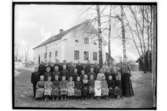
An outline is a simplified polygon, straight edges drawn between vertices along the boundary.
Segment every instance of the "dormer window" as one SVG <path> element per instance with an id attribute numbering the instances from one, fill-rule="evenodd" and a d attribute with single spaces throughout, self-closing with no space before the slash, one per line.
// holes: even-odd
<path id="1" fill-rule="evenodd" d="M 85 44 L 89 44 L 89 38 L 85 37 L 87 38 L 84 38 L 84 42 Z"/>

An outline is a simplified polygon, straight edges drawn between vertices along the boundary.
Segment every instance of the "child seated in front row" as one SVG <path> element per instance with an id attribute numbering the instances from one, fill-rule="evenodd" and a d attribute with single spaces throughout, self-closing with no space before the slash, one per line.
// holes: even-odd
<path id="1" fill-rule="evenodd" d="M 94 94 L 95 98 L 99 99 L 101 96 L 101 81 L 99 77 L 97 77 L 95 81 Z"/>
<path id="2" fill-rule="evenodd" d="M 89 87 L 88 80 L 88 76 L 86 75 L 83 76 L 82 85 L 82 98 L 85 99 L 88 97 Z"/>
<path id="3" fill-rule="evenodd" d="M 60 99 L 66 99 L 67 95 L 68 95 L 67 88 L 67 83 L 66 76 L 62 76 L 62 80 L 60 82 Z"/>
<path id="4" fill-rule="evenodd" d="M 102 97 L 106 98 L 107 97 L 109 92 L 108 87 L 107 81 L 106 80 L 104 75 L 101 81 L 101 93 Z"/>
<path id="5" fill-rule="evenodd" d="M 45 100 L 52 98 L 51 97 L 52 89 L 52 85 L 51 76 L 48 76 L 47 81 L 45 81 L 44 86 L 44 94 Z"/>
<path id="6" fill-rule="evenodd" d="M 110 75 L 108 77 L 108 83 L 109 93 L 109 97 L 114 98 L 114 94 L 115 82 L 113 79 L 113 77 L 114 76 Z"/>
<path id="7" fill-rule="evenodd" d="M 122 84 L 121 86 L 121 73 L 119 71 L 116 76 L 115 85 L 114 94 L 116 98 L 120 98 L 122 93 L 121 88 Z"/>
<path id="8" fill-rule="evenodd" d="M 59 89 L 60 91 L 59 82 L 60 84 L 59 80 L 59 76 L 57 75 L 55 75 L 55 77 L 53 81 L 52 88 L 52 99 L 55 100 L 53 99 L 58 99 L 59 97 Z"/>
<path id="9" fill-rule="evenodd" d="M 81 96 L 82 84 L 80 80 L 80 76 L 77 76 L 77 78 L 75 82 L 75 96 L 78 100 Z"/>
<path id="10" fill-rule="evenodd" d="M 94 97 L 94 81 L 95 83 L 94 79 L 94 75 L 90 75 L 89 86 L 89 97 L 92 98 Z"/>
<path id="11" fill-rule="evenodd" d="M 67 84 L 68 95 L 69 99 L 72 99 L 74 96 L 74 83 L 72 75 L 71 77 L 70 75 L 69 80 Z"/>
<path id="12" fill-rule="evenodd" d="M 45 81 L 44 80 L 44 76 L 42 75 L 41 74 L 40 79 L 37 83 L 36 88 L 36 93 L 35 98 L 38 99 L 42 99 L 44 95 L 44 85 Z"/>

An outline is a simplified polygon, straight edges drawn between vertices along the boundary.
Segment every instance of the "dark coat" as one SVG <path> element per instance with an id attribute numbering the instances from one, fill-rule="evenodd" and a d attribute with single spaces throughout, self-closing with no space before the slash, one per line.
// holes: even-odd
<path id="1" fill-rule="evenodd" d="M 60 78 L 60 72 L 59 71 L 55 71 L 51 73 L 52 81 L 56 80 L 55 79 L 55 75 L 58 75 Z"/>
<path id="2" fill-rule="evenodd" d="M 39 72 L 33 72 L 31 76 L 31 83 L 36 86 L 36 85 L 39 80 L 40 76 Z"/>
<path id="3" fill-rule="evenodd" d="M 123 96 L 129 97 L 130 96 L 134 96 L 134 92 L 132 87 L 132 83 L 130 77 L 131 76 L 130 73 L 124 73 L 122 76 L 122 90 Z"/>
<path id="4" fill-rule="evenodd" d="M 44 75 L 44 80 L 47 81 L 49 76 L 52 77 L 52 73 L 50 72 L 45 72 Z"/>
<path id="5" fill-rule="evenodd" d="M 115 88 L 115 80 L 110 80 L 106 81 L 108 82 L 108 87 L 111 88 Z"/>
<path id="6" fill-rule="evenodd" d="M 78 69 L 78 74 L 81 75 L 81 71 L 83 70 L 83 66 L 79 64 L 77 66 L 76 64 L 77 71 Z"/>
<path id="7" fill-rule="evenodd" d="M 43 64 L 40 64 L 38 68 L 38 71 L 40 75 L 44 75 L 46 68 L 47 67 Z"/>
<path id="8" fill-rule="evenodd" d="M 40 76 L 39 72 L 33 72 L 31 76 L 31 83 L 33 84 L 33 88 L 34 96 L 33 94 L 34 98 L 36 94 L 36 85 L 39 80 Z"/>
<path id="9" fill-rule="evenodd" d="M 62 76 L 66 76 L 66 79 L 68 79 L 69 75 L 69 73 L 67 69 L 66 70 L 62 70 L 61 72 L 61 76 L 60 74 L 61 78 Z"/>
<path id="10" fill-rule="evenodd" d="M 76 81 L 75 84 L 75 88 L 78 89 L 82 89 L 82 82 L 80 81 Z"/>

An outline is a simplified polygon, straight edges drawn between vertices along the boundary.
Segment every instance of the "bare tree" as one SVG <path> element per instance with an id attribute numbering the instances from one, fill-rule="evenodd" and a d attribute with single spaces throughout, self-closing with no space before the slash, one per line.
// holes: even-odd
<path id="1" fill-rule="evenodd" d="M 101 68 L 103 64 L 102 50 L 102 42 L 101 29 L 101 22 L 100 9 L 99 5 L 96 6 L 97 16 L 98 30 L 98 36 L 99 50 L 99 64 Z"/>

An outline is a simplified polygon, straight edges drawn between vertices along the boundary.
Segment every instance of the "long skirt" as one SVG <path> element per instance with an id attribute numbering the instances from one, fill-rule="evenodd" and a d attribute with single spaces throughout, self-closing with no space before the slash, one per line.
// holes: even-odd
<path id="1" fill-rule="evenodd" d="M 83 87 L 82 91 L 82 95 L 83 97 L 87 97 L 88 95 L 89 90 L 88 87 Z"/>
<path id="2" fill-rule="evenodd" d="M 75 96 L 81 96 L 81 90 L 79 89 L 75 89 Z"/>
<path id="3" fill-rule="evenodd" d="M 42 98 L 44 94 L 44 88 L 38 88 L 37 90 L 36 88 L 36 93 L 35 98 Z"/>
<path id="4" fill-rule="evenodd" d="M 61 88 L 60 91 L 60 95 L 67 95 L 68 93 L 67 88 Z"/>
<path id="5" fill-rule="evenodd" d="M 44 95 L 49 96 L 51 96 L 52 90 L 51 88 L 46 88 L 44 91 Z"/>
<path id="6" fill-rule="evenodd" d="M 74 96 L 74 88 L 68 88 L 68 96 Z"/>
<path id="7" fill-rule="evenodd" d="M 114 89 L 113 88 L 109 88 L 109 95 L 110 97 L 114 97 Z"/>
<path id="8" fill-rule="evenodd" d="M 114 95 L 117 96 L 121 96 L 121 89 L 118 87 L 117 86 L 114 90 Z"/>
<path id="9" fill-rule="evenodd" d="M 52 90 L 52 95 L 55 96 L 59 96 L 59 89 L 57 88 L 53 89 Z"/>
<path id="10" fill-rule="evenodd" d="M 89 94 L 94 94 L 94 87 L 89 87 Z"/>
<path id="11" fill-rule="evenodd" d="M 108 96 L 109 91 L 108 88 L 102 88 L 101 91 L 101 95 L 104 96 Z"/>

